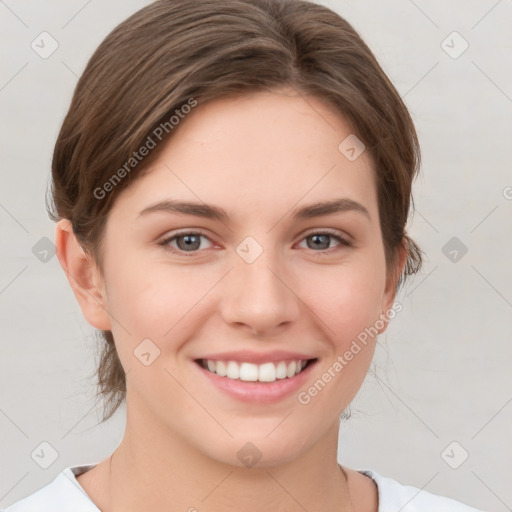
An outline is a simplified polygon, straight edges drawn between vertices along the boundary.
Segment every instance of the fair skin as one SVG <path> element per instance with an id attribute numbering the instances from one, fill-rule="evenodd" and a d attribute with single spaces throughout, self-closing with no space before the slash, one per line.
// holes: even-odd
<path id="1" fill-rule="evenodd" d="M 372 339 L 308 404 L 298 402 L 298 393 L 311 387 L 364 330 L 392 307 L 397 277 L 406 260 L 402 248 L 394 272 L 386 272 L 373 168 L 367 151 L 351 162 L 338 149 L 339 143 L 352 132 L 346 121 L 318 98 L 297 96 L 292 89 L 213 101 L 195 108 L 181 124 L 147 172 L 119 194 L 109 215 L 104 238 L 102 273 L 80 247 L 67 220 L 59 221 L 56 232 L 57 253 L 87 321 L 97 329 L 112 331 L 127 380 L 127 419 L 124 437 L 113 457 L 111 476 L 108 458 L 77 479 L 101 511 L 246 511 L 250 512 L 355 510 L 377 512 L 378 498 L 374 481 L 348 468 L 348 485 L 337 463 L 339 416 L 356 395 L 369 367 L 377 338 Z M 271 402 L 237 397 L 214 384 L 195 360 L 233 350 L 243 350 L 263 357 L 276 350 L 299 353 L 316 360 L 305 372 L 299 388 Z M 203 203 L 223 208 L 230 218 L 225 220 L 159 211 L 138 215 L 145 208 L 170 199 Z M 352 209 L 307 219 L 294 218 L 294 211 L 310 204 L 342 198 L 359 203 L 368 212 Z M 161 351 L 150 365 L 142 364 L 133 351 L 147 338 Z M 236 250 L 248 235 L 264 250 L 251 264 Z M 262 455 L 254 467 L 247 467 L 236 454 L 250 441 Z M 178 232 L 202 234 L 189 253 L 183 236 L 162 246 L 158 244 Z M 328 228 L 336 234 L 313 239 Z M 352 243 L 350 247 L 339 242 L 336 235 Z M 260 388 L 271 383 L 249 383 Z"/>

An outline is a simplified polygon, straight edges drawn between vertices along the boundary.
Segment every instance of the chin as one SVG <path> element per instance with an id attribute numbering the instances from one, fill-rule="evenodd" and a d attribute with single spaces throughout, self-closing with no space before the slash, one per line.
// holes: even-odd
<path id="1" fill-rule="evenodd" d="M 260 469 L 276 467 L 290 462 L 299 457 L 316 443 L 304 432 L 293 432 L 283 429 L 279 432 L 279 427 L 269 435 L 270 430 L 265 430 L 266 434 L 262 435 L 260 430 L 257 435 L 251 435 L 249 430 L 228 440 L 221 444 L 216 439 L 214 449 L 204 449 L 203 453 L 210 458 L 222 463 L 240 468 L 253 468 Z M 308 439 L 311 446 L 308 446 Z"/>

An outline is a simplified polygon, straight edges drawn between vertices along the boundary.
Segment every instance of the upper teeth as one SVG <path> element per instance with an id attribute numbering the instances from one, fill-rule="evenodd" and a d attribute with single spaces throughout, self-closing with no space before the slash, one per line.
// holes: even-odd
<path id="1" fill-rule="evenodd" d="M 243 381 L 251 381 L 272 382 L 278 379 L 290 378 L 299 373 L 307 365 L 307 360 L 299 360 L 288 362 L 283 361 L 275 363 L 270 362 L 259 365 L 246 362 L 239 363 L 235 361 L 224 361 L 202 360 L 203 365 L 206 363 L 208 370 L 220 376 L 232 379 L 239 379 Z"/>

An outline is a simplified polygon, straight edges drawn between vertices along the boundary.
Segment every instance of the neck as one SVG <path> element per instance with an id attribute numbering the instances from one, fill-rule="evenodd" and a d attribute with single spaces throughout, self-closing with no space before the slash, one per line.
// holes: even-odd
<path id="1" fill-rule="evenodd" d="M 249 512 L 287 511 L 326 510 L 353 511 L 346 472 L 337 464 L 338 423 L 334 424 L 322 439 L 308 451 L 297 458 L 279 465 L 264 467 L 236 467 L 210 458 L 171 433 L 152 428 L 151 435 L 144 435 L 143 426 L 128 415 L 124 438 L 110 459 L 109 510 L 122 510 L 128 512 L 136 510 L 206 512 L 222 510 L 228 512 L 243 510 Z"/>

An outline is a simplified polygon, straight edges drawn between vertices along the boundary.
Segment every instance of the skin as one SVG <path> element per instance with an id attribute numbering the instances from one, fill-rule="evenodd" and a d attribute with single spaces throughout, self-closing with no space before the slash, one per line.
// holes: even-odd
<path id="1" fill-rule="evenodd" d="M 375 345 L 375 337 L 307 405 L 299 404 L 296 393 L 274 404 L 245 403 L 224 394 L 201 377 L 193 360 L 205 354 L 243 348 L 259 352 L 276 349 L 305 352 L 319 359 L 302 391 L 312 385 L 350 346 L 355 337 L 392 307 L 397 278 L 405 262 L 405 251 L 400 247 L 396 267 L 387 273 L 379 221 L 374 171 L 367 151 L 351 163 L 337 148 L 352 131 L 346 120 L 317 98 L 298 95 L 290 88 L 213 101 L 195 108 L 182 123 L 147 172 L 119 194 L 106 223 L 102 272 L 76 241 L 68 220 L 59 221 L 56 230 L 57 253 L 87 321 L 97 329 L 112 330 L 119 356 L 127 375 L 127 420 L 124 438 L 112 457 L 112 475 L 108 458 L 77 479 L 102 511 L 168 510 L 231 511 L 304 511 L 352 510 L 377 512 L 378 498 L 374 481 L 350 468 L 347 484 L 337 462 L 339 416 L 356 395 L 371 363 Z M 138 216 L 144 208 L 169 198 L 209 203 L 226 209 L 230 222 L 162 212 Z M 314 202 L 344 197 L 358 202 L 368 210 L 370 219 L 355 210 L 304 220 L 293 219 L 292 210 Z M 180 230 L 205 234 L 194 253 L 179 252 L 178 238 L 164 247 L 157 244 Z M 247 236 L 252 236 L 264 251 L 253 263 L 247 263 L 235 250 Z M 132 352 L 147 337 L 159 348 L 161 354 L 147 367 Z M 236 453 L 249 441 L 263 454 L 256 467 L 245 468 Z M 308 237 L 329 228 L 354 244 L 349 248 L 331 236 L 317 249 Z"/>

